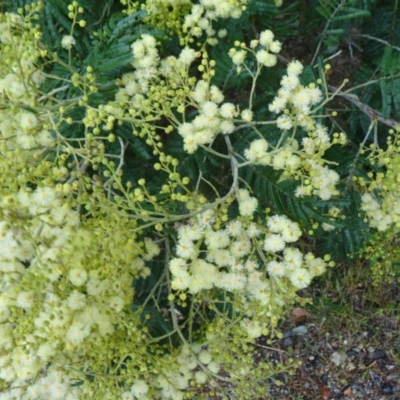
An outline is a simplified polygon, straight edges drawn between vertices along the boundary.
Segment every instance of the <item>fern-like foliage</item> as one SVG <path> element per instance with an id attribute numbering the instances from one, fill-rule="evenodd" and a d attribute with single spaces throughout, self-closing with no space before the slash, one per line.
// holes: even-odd
<path id="1" fill-rule="evenodd" d="M 246 15 L 248 16 L 253 33 L 268 29 L 272 30 L 277 37 L 281 40 L 289 36 L 297 35 L 298 31 L 299 22 L 298 1 L 291 1 L 280 8 L 277 8 L 274 0 L 250 0 L 246 10 Z"/>
<path id="2" fill-rule="evenodd" d="M 145 13 L 143 12 L 139 12 L 126 16 L 122 13 L 114 14 L 108 21 L 108 22 L 101 31 L 96 32 L 89 55 L 84 59 L 84 64 L 92 66 L 101 74 L 106 73 L 107 79 L 120 74 L 122 68 L 131 62 L 133 58 L 130 46 L 141 34 L 145 32 L 145 28 L 141 27 L 140 23 Z M 109 72 L 113 72 L 112 76 L 109 76 Z"/>
<path id="3" fill-rule="evenodd" d="M 122 7 L 119 1 L 111 0 L 100 0 L 96 1 L 86 0 L 81 0 L 78 4 L 84 8 L 84 18 L 87 23 L 85 29 L 78 29 L 74 32 L 74 36 L 77 41 L 76 50 L 80 51 L 82 58 L 90 48 L 90 38 L 92 33 L 102 28 L 103 24 L 107 23 L 110 16 L 121 11 Z M 50 48 L 55 50 L 60 49 L 61 45 L 60 40 L 61 36 L 70 33 L 72 20 L 68 18 L 68 6 L 71 2 L 64 0 L 46 0 L 44 3 L 44 9 L 40 16 L 39 23 L 42 34 L 42 40 Z M 26 8 L 35 0 L 5 0 L 3 6 L 3 10 L 16 13 L 19 8 Z"/>
<path id="4" fill-rule="evenodd" d="M 334 48 L 338 45 L 340 40 L 346 35 L 352 25 L 358 24 L 365 18 L 367 18 L 371 16 L 370 9 L 372 3 L 371 1 L 357 0 L 338 0 L 334 1 L 328 0 L 319 0 L 315 10 L 325 19 L 325 26 L 320 39 L 327 47 Z"/>
<path id="5" fill-rule="evenodd" d="M 400 91 L 399 93 L 400 85 L 400 51 L 395 51 L 390 47 L 386 47 L 380 65 L 380 72 L 383 78 L 386 78 L 380 80 L 380 87 L 382 99 L 382 113 L 388 118 L 394 111 L 395 116 L 400 116 Z"/>

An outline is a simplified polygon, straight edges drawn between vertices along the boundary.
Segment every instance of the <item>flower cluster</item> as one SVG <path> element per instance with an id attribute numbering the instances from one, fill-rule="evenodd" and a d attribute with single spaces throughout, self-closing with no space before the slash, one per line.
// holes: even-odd
<path id="1" fill-rule="evenodd" d="M 220 38 L 227 36 L 227 29 L 221 29 L 217 32 L 213 28 L 213 24 L 219 19 L 224 19 L 231 18 L 236 19 L 240 18 L 246 7 L 248 0 L 201 0 L 198 4 L 194 4 L 189 0 L 147 0 L 141 4 L 135 1 L 132 5 L 129 0 L 121 0 L 122 4 L 128 5 L 127 13 L 137 12 L 139 8 L 146 10 L 148 14 L 146 18 L 153 25 L 177 34 L 180 38 L 181 45 L 193 42 L 195 38 L 200 38 L 204 33 L 206 36 L 206 40 L 209 45 L 214 45 L 218 43 L 217 36 Z M 167 13 L 170 18 L 164 18 Z"/>
<path id="2" fill-rule="evenodd" d="M 240 73 L 244 64 L 249 51 L 254 54 L 259 66 L 270 67 L 276 66 L 277 58 L 276 54 L 280 52 L 281 48 L 281 42 L 274 40 L 274 36 L 273 32 L 269 30 L 266 30 L 261 32 L 258 40 L 252 40 L 250 44 L 250 48 L 246 48 L 245 43 L 235 42 L 235 45 L 240 49 L 232 48 L 230 49 L 229 54 L 232 60 L 233 64 L 237 66 L 237 72 Z"/>
<path id="3" fill-rule="evenodd" d="M 82 224 L 78 213 L 70 209 L 56 190 L 49 187 L 39 187 L 34 190 L 21 189 L 17 194 L 4 197 L 1 205 L 0 240 L 2 251 L 0 258 L 0 309 L 1 334 L 0 361 L 1 367 L 0 378 L 6 382 L 23 386 L 51 364 L 50 371 L 58 376 L 56 364 L 76 363 L 76 350 L 84 354 L 101 341 L 106 341 L 113 335 L 118 317 L 131 303 L 132 293 L 130 273 L 146 275 L 144 260 L 149 260 L 159 253 L 159 248 L 150 238 L 146 238 L 144 249 L 130 245 L 125 247 L 116 241 L 120 259 L 126 263 L 115 264 L 116 257 L 96 261 L 96 244 L 86 228 Z M 30 400 L 34 394 L 44 397 L 49 390 L 60 398 L 67 398 L 78 390 L 70 386 L 68 374 L 51 382 L 45 377 L 30 386 L 27 395 Z"/>
<path id="4" fill-rule="evenodd" d="M 376 172 L 369 171 L 368 175 L 368 179 L 354 177 L 366 191 L 361 195 L 361 208 L 365 213 L 366 221 L 371 227 L 380 231 L 387 231 L 392 227 L 398 227 L 400 224 L 400 191 L 398 187 L 400 159 L 399 131 L 390 130 L 388 135 L 386 149 L 380 149 L 373 145 L 366 149 L 362 149 L 363 152 L 368 152 L 368 158 L 377 170 Z"/>
<path id="5" fill-rule="evenodd" d="M 183 26 L 183 32 L 187 32 L 189 36 L 200 37 L 205 32 L 207 36 L 207 42 L 212 45 L 218 43 L 217 39 L 213 37 L 216 33 L 212 26 L 212 21 L 219 19 L 224 19 L 231 18 L 238 19 L 242 14 L 243 7 L 247 2 L 247 0 L 201 0 L 200 4 L 192 6 L 191 12 L 185 16 Z M 218 33 L 221 37 L 224 34 Z"/>
<path id="6" fill-rule="evenodd" d="M 43 74 L 35 65 L 36 61 L 47 52 L 38 50 L 39 44 L 40 33 L 37 28 L 31 27 L 31 31 L 25 36 L 30 38 L 27 40 L 19 34 L 21 27 L 27 28 L 20 15 L 10 13 L 0 14 L 0 45 L 2 45 L 3 59 L 0 65 L 3 64 L 0 73 L 0 94 L 17 103 L 24 103 L 30 105 L 32 102 L 35 87 L 43 82 Z"/>
<path id="7" fill-rule="evenodd" d="M 326 151 L 334 144 L 345 145 L 346 137 L 344 133 L 335 133 L 332 139 L 328 134 L 327 128 L 314 120 L 311 114 L 313 105 L 318 104 L 322 98 L 322 92 L 312 85 L 306 88 L 300 84 L 299 76 L 303 69 L 302 63 L 294 61 L 287 66 L 287 74 L 282 79 L 281 83 L 282 87 L 279 91 L 277 96 L 269 106 L 270 110 L 277 113 L 284 111 L 284 113 L 277 118 L 276 123 L 279 129 L 286 131 L 293 129 L 295 132 L 299 126 L 306 132 L 307 136 L 303 137 L 300 143 L 293 137 L 278 143 L 278 146 L 273 146 L 265 139 L 255 139 L 245 151 L 245 157 L 250 163 L 258 165 L 268 165 L 277 170 L 284 170 L 284 177 L 293 177 L 301 181 L 295 192 L 296 197 L 315 195 L 324 200 L 328 200 L 339 193 L 335 186 L 339 181 L 339 175 L 333 170 L 327 167 L 322 157 Z"/>
<path id="8" fill-rule="evenodd" d="M 194 218 L 186 225 L 179 227 L 177 244 L 175 249 L 176 257 L 170 260 L 169 267 L 173 277 L 171 287 L 176 292 L 187 292 L 195 296 L 214 288 L 237 294 L 242 303 L 241 308 L 244 312 L 248 312 L 248 302 L 255 301 L 271 310 L 275 302 L 279 302 L 280 295 L 272 291 L 273 282 L 283 281 L 292 285 L 296 290 L 304 288 L 310 284 L 312 278 L 323 273 L 326 267 L 326 262 L 310 253 L 303 255 L 298 248 L 290 246 L 302 236 L 299 226 L 284 216 L 275 216 L 268 218 L 266 226 L 250 223 L 241 218 L 231 221 L 222 229 L 213 229 L 215 217 L 214 210 L 208 210 Z M 255 337 L 260 335 L 266 323 L 256 319 L 243 322 L 242 326 L 250 336 Z M 249 195 L 242 192 L 238 199 L 240 204 L 241 198 Z M 261 328 L 254 331 L 254 323 Z M 242 215 L 247 216 L 247 210 Z"/>
<path id="9" fill-rule="evenodd" d="M 189 154 L 195 152 L 199 146 L 212 143 L 218 133 L 229 134 L 233 132 L 235 128 L 233 120 L 238 113 L 234 104 L 230 103 L 226 103 L 220 104 L 224 97 L 218 88 L 214 85 L 210 86 L 205 80 L 199 80 L 192 94 L 193 99 L 197 102 L 200 110 L 199 114 L 190 122 L 186 122 L 178 126 L 178 131 L 184 141 L 184 148 Z"/>
<path id="10" fill-rule="evenodd" d="M 70 49 L 76 44 L 76 41 L 74 37 L 69 35 L 64 35 L 62 39 L 61 44 L 62 47 L 69 50 Z"/>
<path id="11" fill-rule="evenodd" d="M 269 106 L 269 110 L 275 113 L 279 113 L 283 111 L 287 108 L 290 110 L 290 115 L 292 123 L 307 128 L 309 124 L 313 125 L 312 119 L 308 118 L 313 106 L 319 103 L 323 98 L 321 90 L 313 85 L 306 87 L 300 84 L 299 76 L 303 69 L 303 65 L 298 61 L 291 61 L 287 67 L 287 75 L 284 76 L 281 81 L 281 88 L 279 90 L 277 95 Z M 287 126 L 283 123 L 278 125 L 281 129 L 285 130 Z"/>
<path id="12" fill-rule="evenodd" d="M 255 197 L 251 197 L 247 189 L 241 189 L 238 191 L 238 195 L 239 211 L 240 215 L 248 217 L 252 217 L 258 207 L 258 201 Z"/>
<path id="13" fill-rule="evenodd" d="M 400 194 L 398 190 L 391 190 L 391 191 L 383 194 L 383 198 L 380 204 L 373 193 L 364 193 L 361 198 L 362 202 L 361 208 L 365 213 L 370 226 L 380 231 L 385 231 L 394 226 L 398 226 L 400 223 Z"/>
<path id="14" fill-rule="evenodd" d="M 0 136 L 4 139 L 6 139 L 6 146 L 8 150 L 12 150 L 20 148 L 26 150 L 33 150 L 39 148 L 46 147 L 54 143 L 54 139 L 49 130 L 44 128 L 40 119 L 33 113 L 26 111 L 21 111 L 14 114 L 0 112 L 0 116 L 2 116 L 2 120 L 0 123 Z"/>
<path id="15" fill-rule="evenodd" d="M 38 48 L 36 37 L 40 37 L 37 30 L 33 29 L 29 34 L 30 40 L 26 40 L 18 33 L 20 28 L 24 23 L 21 16 L 11 13 L 0 15 L 0 28 L 1 32 L 0 41 L 4 45 L 2 49 L 5 63 L 0 70 L 0 93 L 10 101 L 29 106 L 35 102 L 36 88 L 44 83 L 45 79 L 44 74 L 34 65 L 42 55 Z M 17 149 L 31 150 L 48 146 L 53 143 L 54 139 L 48 129 L 44 128 L 44 122 L 39 112 L 34 113 L 25 109 L 16 108 L 12 110 L 0 110 L 0 135 L 5 145 L 5 150 L 11 151 Z M 19 154 L 18 158 L 27 158 L 32 156 L 32 151 Z M 12 44 L 12 56 L 8 53 L 11 49 L 10 44 Z M 18 58 L 18 63 L 14 58 Z"/>
<path id="16" fill-rule="evenodd" d="M 181 87 L 186 85 L 191 86 L 193 79 L 188 81 L 188 68 L 199 55 L 191 48 L 187 46 L 181 50 L 179 57 L 170 56 L 160 60 L 156 46 L 156 41 L 152 35 L 144 34 L 140 38 L 131 45 L 134 58 L 133 64 L 135 71 L 124 74 L 119 82 L 122 86 L 116 94 L 116 99 L 118 103 L 118 108 L 110 104 L 106 106 L 106 110 L 117 117 L 121 117 L 121 106 L 129 107 L 129 111 L 132 116 L 139 113 L 156 114 L 164 104 L 165 98 L 171 98 L 171 102 L 178 107 L 185 103 L 187 95 L 182 93 Z M 149 107 L 149 99 L 156 100 L 160 103 L 157 108 L 153 108 Z M 172 86 L 176 90 L 171 90 Z"/>
<path id="17" fill-rule="evenodd" d="M 328 200 L 332 197 L 338 195 L 339 193 L 335 186 L 339 182 L 339 177 L 338 173 L 332 170 L 325 166 L 318 165 L 317 163 L 313 163 L 313 160 L 308 160 L 309 169 L 311 178 L 311 180 L 307 180 L 306 184 L 297 187 L 295 193 L 297 197 L 307 196 L 312 195 L 316 195 L 323 200 Z"/>
<path id="18" fill-rule="evenodd" d="M 136 69 L 132 76 L 136 79 L 131 82 L 126 89 L 128 94 L 132 95 L 137 92 L 146 93 L 148 90 L 149 81 L 153 78 L 157 76 L 157 69 L 159 61 L 158 52 L 156 46 L 156 41 L 154 37 L 144 33 L 141 38 L 131 45 L 134 59 L 132 63 L 133 67 Z M 136 81 L 140 85 L 137 88 L 134 83 Z"/>

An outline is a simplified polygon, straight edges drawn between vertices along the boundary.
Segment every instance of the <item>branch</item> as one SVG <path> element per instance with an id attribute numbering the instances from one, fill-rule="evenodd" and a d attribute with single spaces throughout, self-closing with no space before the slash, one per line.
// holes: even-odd
<path id="1" fill-rule="evenodd" d="M 377 120 L 390 127 L 394 129 L 399 129 L 400 123 L 390 118 L 385 117 L 382 113 L 379 112 L 367 105 L 363 103 L 359 100 L 358 96 L 351 94 L 346 93 L 341 91 L 334 87 L 329 85 L 328 87 L 330 91 L 334 92 L 335 96 L 339 96 L 349 101 L 357 107 L 366 114 L 368 115 L 371 120 Z"/>
<path id="2" fill-rule="evenodd" d="M 390 47 L 398 51 L 400 51 L 400 48 L 396 46 L 392 45 L 388 42 L 378 38 L 371 36 L 367 34 L 356 34 L 352 36 L 361 37 L 375 41 L 376 41 L 385 45 L 386 46 Z"/>
<path id="3" fill-rule="evenodd" d="M 122 167 L 124 164 L 124 154 L 127 147 L 127 144 L 125 145 L 122 139 L 118 136 L 118 138 L 120 145 L 121 150 L 120 155 L 118 158 L 120 159 L 119 164 L 113 175 L 104 183 L 103 187 L 105 187 L 109 185 L 114 179 L 114 178 L 117 173 Z"/>

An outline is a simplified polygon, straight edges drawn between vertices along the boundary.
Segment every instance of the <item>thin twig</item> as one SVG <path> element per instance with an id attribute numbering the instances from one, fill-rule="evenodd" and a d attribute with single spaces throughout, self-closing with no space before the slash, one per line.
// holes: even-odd
<path id="1" fill-rule="evenodd" d="M 39 102 L 48 98 L 57 93 L 61 91 L 63 91 L 69 88 L 69 85 L 64 85 L 64 86 L 57 88 L 42 96 L 37 99 Z"/>
<path id="2" fill-rule="evenodd" d="M 86 170 L 89 165 L 89 161 L 82 159 L 79 162 L 79 171 L 83 174 L 84 174 Z M 66 183 L 68 184 L 72 184 L 77 178 L 77 176 L 71 176 Z"/>
<path id="3" fill-rule="evenodd" d="M 388 42 L 378 38 L 371 36 L 367 34 L 356 34 L 352 36 L 367 38 L 365 39 L 368 39 L 373 40 L 383 44 L 394 49 L 398 51 L 400 51 L 400 47 L 399 47 L 392 45 Z"/>
<path id="4" fill-rule="evenodd" d="M 357 107 L 367 115 L 368 115 L 371 120 L 377 120 L 390 127 L 396 130 L 400 125 L 400 123 L 390 118 L 383 116 L 382 114 L 371 107 L 363 103 L 359 100 L 358 96 L 351 94 L 343 92 L 332 86 L 328 86 L 330 91 L 334 92 L 335 96 L 342 97 L 349 101 Z"/>
<path id="5" fill-rule="evenodd" d="M 270 350 L 283 353 L 286 353 L 286 351 L 279 349 L 271 347 L 266 346 L 256 343 L 255 343 L 252 345 L 259 347 Z"/>
<path id="6" fill-rule="evenodd" d="M 323 64 L 332 59 L 338 56 L 342 53 L 342 50 L 340 50 L 338 51 L 332 55 L 328 57 L 323 60 Z M 312 68 L 317 68 L 318 66 L 318 64 L 316 64 L 312 66 L 314 67 Z"/>
<path id="7" fill-rule="evenodd" d="M 341 2 L 335 10 L 334 10 L 329 19 L 325 25 L 324 29 L 321 35 L 321 38 L 316 49 L 312 59 L 310 63 L 311 65 L 314 64 L 315 60 L 317 57 L 323 41 L 325 35 L 337 12 L 347 3 L 345 2 L 347 1 L 343 0 Z"/>
<path id="8" fill-rule="evenodd" d="M 109 185 L 112 181 L 119 170 L 123 167 L 124 163 L 124 154 L 127 147 L 127 144 L 125 145 L 122 139 L 118 136 L 118 139 L 120 144 L 121 150 L 119 158 L 120 159 L 119 164 L 117 168 L 112 177 L 111 177 L 105 182 L 103 186 L 105 187 Z"/>

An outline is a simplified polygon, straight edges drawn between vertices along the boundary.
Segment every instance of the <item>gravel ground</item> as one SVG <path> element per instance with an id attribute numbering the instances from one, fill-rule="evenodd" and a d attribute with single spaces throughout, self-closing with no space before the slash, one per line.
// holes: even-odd
<path id="1" fill-rule="evenodd" d="M 275 378 L 284 383 L 278 387 L 272 381 L 268 398 L 275 400 L 301 400 L 325 400 L 336 399 L 340 400 L 365 399 L 378 400 L 382 399 L 391 400 L 400 399 L 400 366 L 393 349 L 399 346 L 399 339 L 396 344 L 391 340 L 384 343 L 378 348 L 367 344 L 369 337 L 368 332 L 352 334 L 335 336 L 331 335 L 322 337 L 317 325 L 312 324 L 305 325 L 309 331 L 303 336 L 293 336 L 289 330 L 279 345 L 281 349 L 286 349 L 285 353 L 269 351 L 271 360 L 278 359 L 283 361 L 291 355 L 302 361 L 302 365 L 297 369 L 295 375 L 282 374 Z"/>
<path id="2" fill-rule="evenodd" d="M 399 300 L 397 287 L 392 293 L 393 306 L 387 313 L 383 311 L 371 313 L 371 307 L 365 312 L 361 309 L 354 312 L 352 325 L 341 326 L 341 318 L 330 320 L 332 313 L 325 318 L 309 315 L 296 322 L 294 318 L 286 323 L 284 338 L 266 349 L 264 348 L 265 338 L 260 338 L 256 348 L 263 350 L 257 354 L 265 359 L 265 350 L 270 361 L 284 361 L 290 357 L 301 361 L 301 365 L 292 377 L 285 373 L 275 378 L 284 383 L 278 387 L 272 380 L 267 399 L 278 400 L 328 400 L 332 399 L 343 400 L 363 399 L 378 400 L 400 400 L 400 345 L 399 314 L 396 310 Z M 359 299 L 353 299 L 352 309 L 358 309 Z"/>
<path id="3" fill-rule="evenodd" d="M 305 309 L 296 307 L 280 327 L 284 338 L 271 341 L 268 337 L 260 337 L 254 345 L 254 356 L 255 366 L 260 363 L 270 363 L 293 367 L 293 359 L 300 364 L 292 373 L 286 372 L 275 375 L 265 383 L 265 396 L 256 398 L 250 396 L 242 400 L 400 400 L 400 283 L 386 284 L 376 290 L 371 287 L 370 282 L 358 283 L 352 287 L 351 279 L 346 285 L 321 289 L 316 287 L 306 290 L 305 297 L 314 299 L 315 305 L 310 305 Z M 236 400 L 234 388 L 221 383 L 227 389 L 229 400 Z M 208 400 L 222 400 L 222 397 L 207 396 L 207 389 L 200 398 Z"/>

